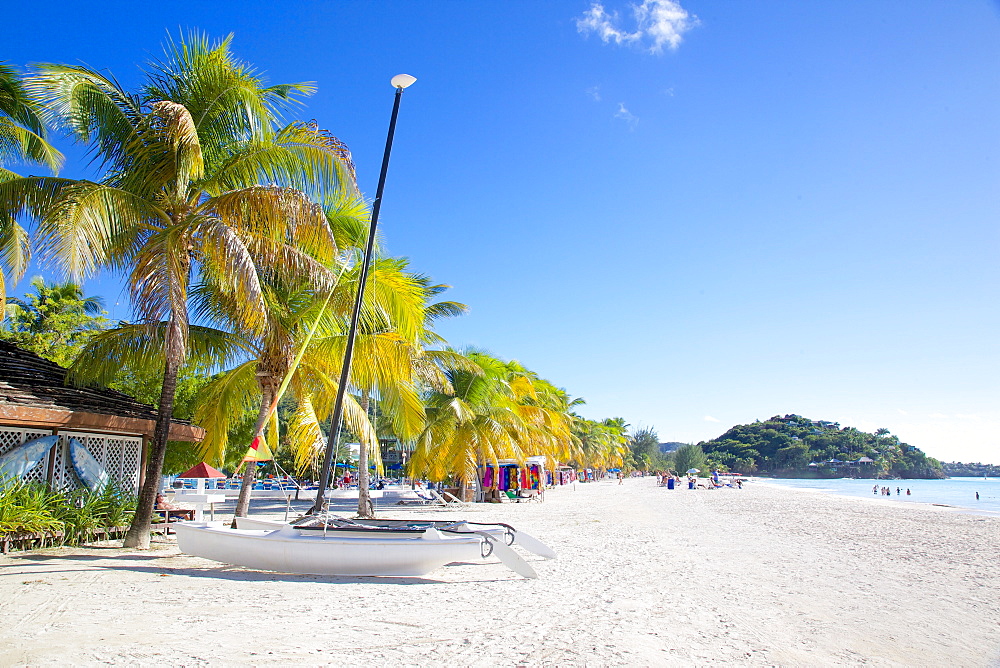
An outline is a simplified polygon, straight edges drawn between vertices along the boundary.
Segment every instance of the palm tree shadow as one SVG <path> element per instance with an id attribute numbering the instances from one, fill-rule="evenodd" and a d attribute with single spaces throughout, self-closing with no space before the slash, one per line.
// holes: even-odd
<path id="1" fill-rule="evenodd" d="M 182 576 L 240 582 L 292 582 L 338 584 L 355 584 L 359 583 L 401 585 L 479 583 L 497 582 L 505 578 L 469 578 L 458 580 L 442 580 L 423 577 L 401 576 L 336 576 L 293 574 L 254 570 L 224 565 L 204 567 L 157 566 L 150 562 L 184 555 L 171 555 L 133 553 L 111 557 L 99 554 L 55 555 L 29 554 L 9 556 L 13 560 L 25 562 L 45 563 L 74 561 L 85 562 L 90 566 L 109 571 L 127 571 L 164 576 Z M 80 569 L 32 569 L 31 575 L 51 574 L 73 572 L 78 574 Z M 457 566 L 494 566 L 497 564 L 481 562 L 452 562 Z M 100 563 L 113 559 L 114 564 Z"/>

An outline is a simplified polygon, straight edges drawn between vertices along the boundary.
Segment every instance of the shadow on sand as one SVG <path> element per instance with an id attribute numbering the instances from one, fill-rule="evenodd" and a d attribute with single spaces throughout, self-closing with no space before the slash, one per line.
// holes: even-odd
<path id="1" fill-rule="evenodd" d="M 86 562 L 88 566 L 108 571 L 127 571 L 165 576 L 181 576 L 232 581 L 257 582 L 293 582 L 338 584 L 375 583 L 393 585 L 416 585 L 496 582 L 498 578 L 443 580 L 422 577 L 396 576 L 338 576 L 291 574 L 245 569 L 223 565 L 212 567 L 198 567 L 156 566 L 153 562 L 162 559 L 190 558 L 186 555 L 164 555 L 136 553 L 109 556 L 94 554 L 52 555 L 35 554 L 10 556 L 11 560 L 22 562 L 25 567 L 34 564 L 56 564 L 51 562 Z M 17 574 L 36 576 L 46 574 L 69 573 L 81 573 L 80 569 L 40 568 Z M 486 566 L 495 564 L 456 562 L 456 566 Z M 108 550 L 121 548 L 98 547 L 87 550 Z M 114 563 L 99 563 L 114 559 Z"/>

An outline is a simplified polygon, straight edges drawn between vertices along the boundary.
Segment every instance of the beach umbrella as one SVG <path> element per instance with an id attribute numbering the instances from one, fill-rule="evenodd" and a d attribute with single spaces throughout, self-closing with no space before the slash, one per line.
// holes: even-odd
<path id="1" fill-rule="evenodd" d="M 203 492 L 205 488 L 205 480 L 213 478 L 226 478 L 227 476 L 213 467 L 204 462 L 201 462 L 179 476 L 177 478 L 190 478 L 197 479 L 196 491 Z"/>
<path id="2" fill-rule="evenodd" d="M 696 468 L 692 468 L 687 471 L 687 474 L 695 474 L 700 472 L 700 470 Z"/>
<path id="3" fill-rule="evenodd" d="M 191 479 L 204 478 L 226 478 L 227 476 L 213 467 L 204 462 L 201 462 L 177 477 L 182 478 Z"/>

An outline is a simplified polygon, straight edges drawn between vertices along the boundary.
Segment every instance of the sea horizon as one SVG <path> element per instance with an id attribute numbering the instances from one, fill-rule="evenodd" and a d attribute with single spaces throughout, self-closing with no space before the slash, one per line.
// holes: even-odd
<path id="1" fill-rule="evenodd" d="M 1000 478 L 957 477 L 942 479 L 932 479 L 880 480 L 847 478 L 813 479 L 768 478 L 760 477 L 759 482 L 799 489 L 807 489 L 836 495 L 879 500 L 950 507 L 964 511 L 987 515 L 1000 515 Z M 889 487 L 892 493 L 889 497 L 873 492 L 873 488 Z"/>

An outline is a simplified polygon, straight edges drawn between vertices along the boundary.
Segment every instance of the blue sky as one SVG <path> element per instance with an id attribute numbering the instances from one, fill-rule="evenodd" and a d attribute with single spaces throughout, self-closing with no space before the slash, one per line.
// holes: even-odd
<path id="1" fill-rule="evenodd" d="M 791 412 L 870 430 L 883 426 L 940 459 L 1000 461 L 998 267 L 1000 199 L 1000 7 L 989 1 L 717 2 L 690 0 L 515 2 L 249 2 L 58 3 L 42 14 L 35 3 L 8 3 L 0 59 L 16 63 L 81 61 L 110 70 L 128 85 L 138 81 L 138 64 L 158 55 L 166 32 L 196 27 L 218 37 L 233 32 L 235 53 L 264 70 L 271 82 L 316 81 L 320 89 L 298 116 L 317 119 L 351 146 L 364 191 L 373 194 L 392 98 L 389 77 L 403 71 L 419 78 L 405 93 L 381 219 L 387 249 L 452 288 L 448 297 L 470 304 L 471 314 L 440 327 L 453 345 L 475 345 L 523 363 L 586 401 L 587 417 L 621 416 L 634 426 L 654 426 L 663 440 L 695 441 L 715 437 L 731 425 Z M 120 297 L 112 279 L 88 282 L 113 305 Z M 75 161 L 63 173 L 83 173 Z M 113 315 L 128 317 L 124 301 Z"/>

